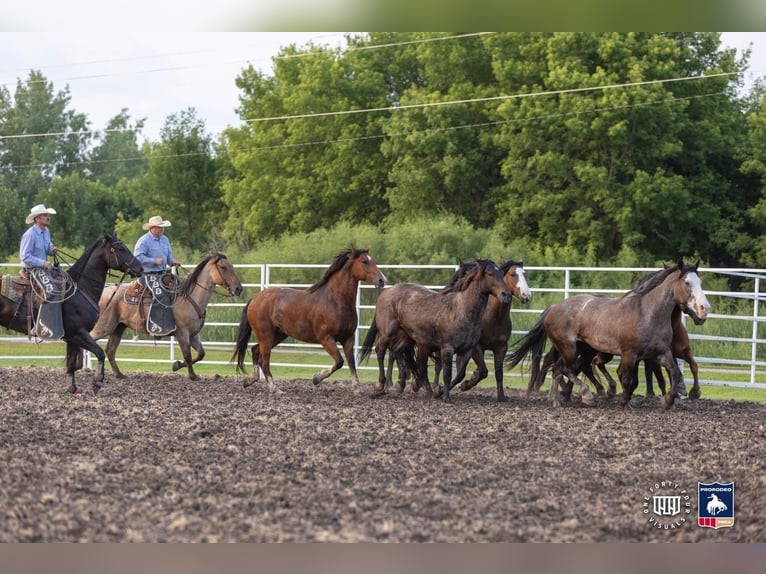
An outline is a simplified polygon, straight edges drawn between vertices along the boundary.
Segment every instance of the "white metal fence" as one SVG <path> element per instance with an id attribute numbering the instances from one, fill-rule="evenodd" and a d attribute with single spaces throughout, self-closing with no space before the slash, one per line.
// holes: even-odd
<path id="1" fill-rule="evenodd" d="M 700 274 L 713 311 L 702 327 L 686 323 L 700 370 L 700 379 L 703 384 L 766 388 L 766 270 L 733 268 L 700 268 Z M 525 266 L 528 281 L 533 293 L 532 301 L 525 306 L 514 300 L 512 311 L 514 326 L 513 340 L 524 334 L 548 305 L 574 294 L 595 293 L 618 295 L 630 289 L 641 275 L 657 269 L 650 268 L 557 267 Z M 201 336 L 205 348 L 233 351 L 234 335 L 244 303 L 257 292 L 270 286 L 308 287 L 322 275 L 328 264 L 235 264 L 245 289 L 243 295 L 236 299 L 213 298 L 207 309 L 207 320 Z M 272 361 L 273 371 L 278 378 L 279 367 L 305 368 L 311 371 L 327 367 L 329 358 L 320 347 L 289 339 L 274 350 Z M 448 280 L 456 266 L 452 265 L 379 265 L 388 276 L 390 284 L 405 281 L 420 283 L 438 289 Z M 356 303 L 360 318 L 355 341 L 358 349 L 372 320 L 377 294 L 372 286 L 360 285 Z M 167 349 L 169 365 L 177 359 L 178 349 L 173 338 L 132 340 L 126 336 L 122 345 L 148 345 Z M 4 328 L 0 333 L 0 342 L 28 340 Z M 18 273 L 18 264 L 0 264 L 0 274 Z M 311 363 L 289 361 L 296 353 L 312 355 Z M 158 362 L 154 359 L 119 358 L 121 363 Z M 64 357 L 41 353 L 28 359 L 55 359 Z M 358 365 L 361 370 L 378 369 L 373 359 L 369 364 Z M 18 356 L 0 355 L 0 365 L 10 360 L 18 360 Z M 204 360 L 209 364 L 232 365 L 225 361 Z M 296 273 L 305 275 L 304 281 L 295 281 Z M 728 290 L 732 281 L 737 283 L 737 290 Z M 528 376 L 518 372 L 507 376 Z"/>

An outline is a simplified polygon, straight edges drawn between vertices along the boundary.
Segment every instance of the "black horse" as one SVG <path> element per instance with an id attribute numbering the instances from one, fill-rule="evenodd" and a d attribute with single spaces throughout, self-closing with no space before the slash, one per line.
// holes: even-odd
<path id="1" fill-rule="evenodd" d="M 95 354 L 98 360 L 98 368 L 93 383 L 94 394 L 98 393 L 103 383 L 105 354 L 90 334 L 99 316 L 98 302 L 104 288 L 108 270 L 111 269 L 137 276 L 141 275 L 141 266 L 128 247 L 116 238 L 116 234 L 105 234 L 85 250 L 82 256 L 76 260 L 68 271 L 71 283 L 65 297 L 61 303 L 61 311 L 64 333 L 63 338 L 66 342 L 66 360 L 67 374 L 70 379 L 69 392 L 76 394 L 82 393 L 75 383 L 75 371 L 82 368 L 82 350 L 88 350 Z M 26 318 L 28 314 L 26 295 L 18 301 L 0 294 L 0 325 L 22 333 L 29 333 Z M 31 315 L 36 316 L 37 304 L 34 301 Z"/>

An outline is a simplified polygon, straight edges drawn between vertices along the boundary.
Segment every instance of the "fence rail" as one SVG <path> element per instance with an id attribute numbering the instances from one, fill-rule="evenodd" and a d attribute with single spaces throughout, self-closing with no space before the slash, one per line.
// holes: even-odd
<path id="1" fill-rule="evenodd" d="M 766 388 L 766 294 L 762 291 L 766 278 L 766 269 L 720 268 L 699 268 L 713 312 L 701 328 L 690 322 L 686 324 L 700 370 L 701 384 Z M 526 333 L 547 306 L 572 295 L 590 293 L 617 296 L 629 290 L 640 276 L 657 269 L 640 267 L 621 268 L 613 267 L 525 266 L 533 295 L 530 303 L 523 306 L 514 301 L 511 313 L 514 325 L 512 341 Z M 257 292 L 272 286 L 306 288 L 319 278 L 328 264 L 280 264 L 234 264 L 244 286 L 243 296 L 235 301 L 212 298 L 207 310 L 207 321 L 201 333 L 205 348 L 233 350 L 233 338 L 244 303 Z M 315 369 L 326 368 L 328 357 L 319 345 L 310 345 L 289 339 L 274 350 L 272 366 Z M 444 285 L 455 269 L 454 265 L 381 265 L 392 284 L 404 281 L 419 283 L 437 289 Z M 372 320 L 377 292 L 372 286 L 361 284 L 357 293 L 356 304 L 360 320 L 356 335 L 357 350 Z M 134 341 L 126 337 L 121 344 L 167 348 L 169 365 L 175 361 L 178 350 L 173 338 Z M 316 355 L 316 364 L 298 363 L 288 360 L 297 353 Z M 0 342 L 27 340 L 5 329 L 0 329 Z M 17 274 L 19 263 L 0 263 L 0 274 Z M 125 357 L 120 362 L 143 363 L 151 360 Z M 63 356 L 40 354 L 29 359 L 57 359 Z M 359 365 L 360 370 L 376 370 L 372 360 L 369 365 Z M 19 357 L 0 355 L 0 364 Z M 227 361 L 206 360 L 202 363 L 228 365 Z M 729 287 L 733 282 L 737 285 L 734 291 Z M 517 373 L 507 373 L 512 376 L 523 376 Z"/>

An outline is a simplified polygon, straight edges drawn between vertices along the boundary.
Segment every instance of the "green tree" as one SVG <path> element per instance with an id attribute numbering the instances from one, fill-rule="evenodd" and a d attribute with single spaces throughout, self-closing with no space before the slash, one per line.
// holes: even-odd
<path id="1" fill-rule="evenodd" d="M 719 51 L 719 34 L 579 33 L 501 35 L 491 39 L 497 77 L 507 93 L 525 93 L 531 96 L 509 99 L 497 108 L 506 122 L 495 141 L 507 151 L 501 170 L 507 181 L 499 215 L 507 237 L 525 236 L 544 245 L 569 246 L 600 259 L 614 257 L 624 248 L 634 250 L 650 260 L 673 260 L 680 255 L 700 254 L 711 260 L 720 260 L 727 248 L 727 233 L 741 215 L 735 199 L 740 192 L 732 154 L 744 137 L 736 86 L 746 61 L 735 61 L 733 51 Z M 704 78 L 721 72 L 731 75 Z"/>
<path id="2" fill-rule="evenodd" d="M 148 162 L 138 146 L 137 138 L 144 126 L 145 119 L 141 119 L 132 124 L 127 109 L 122 109 L 118 115 L 109 120 L 104 131 L 96 134 L 95 139 L 95 145 L 90 152 L 88 167 L 92 177 L 109 187 L 114 187 L 121 178 L 132 179 L 141 175 L 146 171 Z"/>
<path id="3" fill-rule="evenodd" d="M 18 80 L 13 95 L 4 87 L 0 87 L 0 170 L 3 174 L 6 188 L 14 197 L 2 203 L 20 210 L 7 222 L 6 240 L 18 245 L 18 240 L 25 228 L 23 213 L 37 203 L 45 202 L 52 181 L 56 177 L 83 171 L 86 150 L 90 140 L 86 116 L 69 109 L 71 99 L 68 87 L 56 93 L 52 85 L 40 71 L 31 71 L 25 81 Z M 0 251 L 9 251 L 11 244 L 0 245 Z"/>
<path id="4" fill-rule="evenodd" d="M 218 163 L 212 154 L 213 148 L 212 137 L 206 131 L 204 122 L 198 118 L 194 109 L 190 108 L 179 113 L 170 115 L 160 133 L 160 141 L 145 143 L 144 152 L 150 162 L 145 177 L 135 180 L 144 188 L 133 197 L 145 217 L 159 214 L 172 221 L 174 250 L 176 243 L 195 250 L 205 250 L 208 246 L 208 238 L 215 234 L 226 217 L 218 180 Z"/>
<path id="5" fill-rule="evenodd" d="M 339 222 L 372 222 L 380 219 L 385 212 L 386 161 L 379 152 L 381 134 L 380 115 L 374 112 L 357 114 L 344 112 L 386 106 L 385 84 L 378 71 L 358 64 L 363 58 L 358 52 L 343 58 L 337 51 L 313 46 L 301 54 L 293 47 L 285 48 L 275 60 L 273 76 L 267 76 L 249 67 L 237 78 L 237 85 L 243 92 L 238 112 L 246 126 L 227 131 L 229 158 L 238 175 L 224 182 L 224 200 L 231 212 L 226 228 L 227 236 L 245 248 L 256 240 L 278 236 L 287 232 L 307 232 Z M 268 121 L 270 117 L 310 114 L 321 114 L 315 117 Z"/>

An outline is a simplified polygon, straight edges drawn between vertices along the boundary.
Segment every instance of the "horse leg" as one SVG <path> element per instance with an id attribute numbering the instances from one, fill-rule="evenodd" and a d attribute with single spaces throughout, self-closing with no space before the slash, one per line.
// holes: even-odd
<path id="1" fill-rule="evenodd" d="M 671 379 L 671 387 L 669 392 L 662 397 L 662 405 L 667 410 L 671 408 L 680 389 L 683 384 L 683 376 L 677 363 L 670 350 L 668 348 L 662 355 L 659 360 L 659 363 L 670 373 Z"/>
<path id="2" fill-rule="evenodd" d="M 379 375 L 377 383 L 373 390 L 373 395 L 380 395 L 385 394 L 388 381 L 390 381 L 392 376 L 394 356 L 392 351 L 389 355 L 388 367 L 386 367 L 385 362 L 386 348 L 379 339 L 375 349 L 378 362 Z"/>
<path id="3" fill-rule="evenodd" d="M 82 394 L 82 390 L 77 387 L 75 381 L 75 372 L 77 369 L 77 364 L 78 360 L 77 356 L 81 354 L 80 348 L 72 342 L 68 341 L 66 343 L 66 358 L 67 374 L 69 378 L 69 383 L 68 392 L 72 394 Z"/>
<path id="4" fill-rule="evenodd" d="M 701 395 L 701 391 L 699 382 L 698 371 L 698 367 L 697 363 L 691 355 L 690 353 L 685 359 L 688 364 L 693 376 L 694 382 L 691 390 L 688 395 L 690 399 L 698 399 Z"/>
<path id="5" fill-rule="evenodd" d="M 608 385 L 607 394 L 608 398 L 614 397 L 616 394 L 617 383 L 611 375 L 605 365 L 614 357 L 603 353 L 598 353 L 592 362 L 595 363 L 600 372 L 604 375 L 607 380 Z"/>
<path id="6" fill-rule="evenodd" d="M 503 379 L 503 363 L 504 357 L 507 352 L 507 344 L 493 350 L 493 360 L 495 377 L 496 381 L 497 397 L 497 402 L 505 402 L 507 399 L 504 392 Z"/>
<path id="7" fill-rule="evenodd" d="M 452 367 L 453 351 L 449 346 L 441 351 L 440 356 L 442 363 L 442 372 L 444 401 L 447 405 L 452 403 L 450 395 L 450 389 L 452 377 Z"/>
<path id="8" fill-rule="evenodd" d="M 580 390 L 581 403 L 591 407 L 594 404 L 595 400 L 592 393 L 585 383 L 577 376 L 577 371 L 565 363 L 562 364 L 562 373 L 569 379 L 572 384 L 576 384 Z"/>
<path id="9" fill-rule="evenodd" d="M 171 368 L 175 372 L 184 367 L 188 367 L 188 376 L 191 381 L 200 381 L 200 377 L 195 373 L 192 365 L 204 358 L 205 354 L 199 335 L 195 335 L 194 337 L 190 337 L 188 331 L 176 331 L 176 339 L 179 345 L 184 361 L 176 360 Z M 192 359 L 191 351 L 192 347 L 197 353 L 197 357 Z"/>
<path id="10" fill-rule="evenodd" d="M 474 387 L 482 380 L 488 376 L 488 370 L 487 368 L 483 350 L 480 346 L 476 346 L 473 351 L 472 356 L 473 361 L 477 364 L 477 369 L 471 376 L 470 380 L 461 382 L 460 387 L 461 391 L 466 391 Z"/>
<path id="11" fill-rule="evenodd" d="M 78 368 L 79 356 L 82 349 L 89 351 L 95 355 L 97 359 L 97 366 L 93 382 L 93 393 L 97 395 L 103 384 L 104 378 L 104 366 L 106 358 L 105 354 L 96 341 L 91 338 L 87 329 L 79 329 L 76 335 L 67 339 L 67 372 L 70 377 L 70 392 L 76 392 L 77 388 L 75 384 L 75 372 Z"/>
<path id="12" fill-rule="evenodd" d="M 122 379 L 126 377 L 119 368 L 116 362 L 116 351 L 121 341 L 124 332 L 126 328 L 126 324 L 119 323 L 111 333 L 108 338 L 106 349 L 106 356 L 114 374 L 117 379 Z"/>
<path id="13" fill-rule="evenodd" d="M 618 370 L 618 374 L 623 390 L 623 394 L 620 401 L 621 406 L 624 408 L 629 405 L 633 392 L 637 386 L 637 364 L 633 355 L 622 355 Z"/>
<path id="14" fill-rule="evenodd" d="M 312 381 L 315 386 L 341 368 L 344 363 L 343 358 L 337 346 L 337 343 L 334 338 L 328 337 L 321 341 L 320 343 L 324 350 L 335 360 L 331 367 L 321 370 L 313 376 Z M 356 374 L 355 367 L 351 375 L 355 378 Z M 358 391 L 358 379 L 355 386 L 355 391 Z"/>
<path id="15" fill-rule="evenodd" d="M 355 341 L 353 336 L 346 338 L 346 341 L 342 344 L 348 365 L 351 374 L 352 388 L 355 393 L 361 392 L 361 385 L 358 377 L 354 352 L 354 345 Z M 339 368 L 344 363 L 341 361 Z"/>
<path id="16" fill-rule="evenodd" d="M 536 377 L 530 376 L 526 393 L 527 399 L 531 396 L 533 391 L 539 391 L 543 384 L 549 370 L 554 367 L 559 356 L 555 348 L 551 348 L 545 356 L 544 356 L 542 364 Z M 553 376 L 555 376 L 555 368 Z"/>

